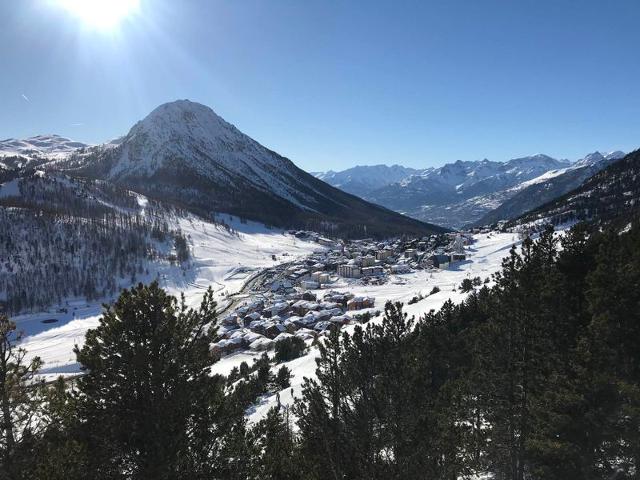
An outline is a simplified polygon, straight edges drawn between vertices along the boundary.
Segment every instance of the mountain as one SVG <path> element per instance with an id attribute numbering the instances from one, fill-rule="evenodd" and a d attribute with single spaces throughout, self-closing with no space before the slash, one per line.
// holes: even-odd
<path id="1" fill-rule="evenodd" d="M 74 141 L 58 135 L 40 135 L 21 140 L 11 138 L 0 141 L 0 169 L 16 168 L 52 160 L 64 158 L 79 149 L 89 146 L 83 143 Z"/>
<path id="2" fill-rule="evenodd" d="M 323 172 L 315 172 L 314 176 L 342 190 L 364 198 L 377 189 L 396 182 L 399 182 L 413 175 L 423 172 L 424 171 L 398 165 L 387 166 L 389 165 L 380 164 L 371 166 L 357 166 L 338 172 L 333 171 Z"/>
<path id="3" fill-rule="evenodd" d="M 501 220 L 510 220 L 557 198 L 576 188 L 588 179 L 600 171 L 623 157 L 625 153 L 618 151 L 605 154 L 595 152 L 574 163 L 569 167 L 557 170 L 552 170 L 536 178 L 522 184 L 515 190 L 513 195 L 491 211 L 475 222 L 475 225 L 486 225 L 495 223 Z"/>
<path id="4" fill-rule="evenodd" d="M 497 207 L 514 193 L 511 189 L 522 183 L 537 177 L 551 170 L 569 167 L 569 162 L 554 159 L 545 155 L 539 154 L 531 156 L 513 159 L 506 162 L 497 162 L 488 160 L 474 161 L 457 161 L 438 168 L 430 168 L 421 170 L 407 169 L 403 172 L 402 167 L 395 167 L 397 178 L 389 174 L 387 182 L 379 181 L 378 186 L 369 178 L 378 179 L 377 172 L 384 173 L 385 169 L 378 166 L 366 170 L 363 166 L 341 172 L 328 172 L 319 176 L 333 185 L 391 209 L 404 213 L 415 218 L 447 226 L 453 228 L 458 228 L 478 219 L 491 210 Z M 407 177 L 396 180 L 404 173 L 408 173 Z"/>
<path id="5" fill-rule="evenodd" d="M 70 174 L 105 180 L 152 197 L 175 203 L 203 215 L 209 216 L 223 212 L 281 227 L 307 228 L 349 236 L 386 236 L 402 234 L 426 234 L 444 231 L 439 227 L 423 223 L 370 203 L 333 187 L 298 168 L 289 160 L 261 145 L 218 116 L 208 107 L 185 99 L 160 106 L 131 128 L 128 134 L 117 143 L 89 148 L 73 153 L 67 158 L 50 163 L 50 167 Z"/>
<path id="6" fill-rule="evenodd" d="M 623 158 L 613 162 L 593 175 L 576 188 L 553 200 L 519 217 L 516 223 L 524 223 L 542 220 L 557 223 L 575 220 L 583 220 L 595 222 L 607 222 L 611 220 L 630 221 L 632 217 L 640 213 L 640 160 L 640 150 L 636 150 Z M 599 160 L 595 165 L 602 165 L 603 161 Z"/>

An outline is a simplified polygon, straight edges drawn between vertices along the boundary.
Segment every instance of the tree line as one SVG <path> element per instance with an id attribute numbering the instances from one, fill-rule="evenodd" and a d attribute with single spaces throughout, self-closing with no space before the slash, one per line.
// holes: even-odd
<path id="1" fill-rule="evenodd" d="M 83 298 L 89 301 L 113 296 L 120 288 L 121 283 L 132 284 L 142 275 L 147 275 L 152 262 L 161 260 L 178 263 L 186 262 L 190 255 L 187 239 L 180 231 L 170 228 L 168 221 L 171 213 L 155 202 L 148 202 L 141 213 L 137 195 L 102 182 L 41 175 L 38 171 L 16 177 L 19 195 L 0 197 L 0 306 L 10 313 L 46 308 L 53 304 L 62 304 L 67 297 Z M 176 254 L 168 253 L 172 246 Z"/>
<path id="2" fill-rule="evenodd" d="M 640 477 L 640 248 L 640 229 L 636 227 L 625 233 L 593 230 L 581 224 L 559 238 L 549 229 L 510 252 L 491 286 L 475 285 L 464 303 L 450 303 L 417 319 L 408 317 L 400 304 L 387 303 L 382 321 L 356 328 L 352 335 L 335 331 L 318 344 L 317 378 L 307 380 L 294 406 L 273 408 L 259 424 L 247 425 L 246 414 L 261 396 L 288 388 L 288 372 L 281 368 L 276 375 L 269 356 L 234 370 L 227 378 L 209 373 L 215 360 L 208 347 L 215 338 L 215 304 L 209 291 L 198 310 L 190 309 L 154 284 L 125 291 L 75 351 L 86 373 L 77 379 L 45 386 L 34 381 L 39 359 L 27 363 L 15 340 L 15 326 L 6 318 L 0 322 L 0 374 L 2 425 L 0 457 L 5 478 L 242 479 L 469 479 L 485 475 L 501 480 L 556 479 L 632 479 Z M 292 344 L 280 352 L 281 359 L 290 359 Z"/>

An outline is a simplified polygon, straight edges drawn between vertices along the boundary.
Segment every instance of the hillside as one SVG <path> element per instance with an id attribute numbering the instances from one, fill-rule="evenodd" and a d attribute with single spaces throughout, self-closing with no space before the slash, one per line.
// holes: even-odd
<path id="1" fill-rule="evenodd" d="M 562 196 L 578 186 L 601 170 L 623 157 L 624 153 L 617 151 L 605 155 L 595 152 L 576 162 L 568 168 L 550 171 L 539 177 L 521 185 L 513 195 L 491 211 L 475 222 L 475 225 L 486 225 L 495 223 L 501 220 L 510 220 Z"/>
<path id="2" fill-rule="evenodd" d="M 189 253 L 185 238 L 172 220 L 176 212 L 156 202 L 151 202 L 137 194 L 102 182 L 75 179 L 59 174 L 46 174 L 42 170 L 0 175 L 0 311 L 16 312 L 42 309 L 70 298 L 105 299 L 139 279 L 150 279 L 159 264 L 180 264 L 188 259 Z"/>
<path id="3" fill-rule="evenodd" d="M 589 178 L 581 185 L 562 196 L 535 209 L 519 217 L 515 223 L 526 223 L 544 219 L 555 223 L 578 220 L 584 220 L 594 222 L 605 222 L 615 219 L 629 220 L 639 212 L 638 207 L 640 199 L 640 150 L 636 150 Z"/>
<path id="4" fill-rule="evenodd" d="M 349 237 L 376 236 L 382 237 L 404 234 L 426 234 L 444 231 L 438 227 L 426 224 L 372 204 L 329 185 L 298 168 L 291 161 L 264 147 L 215 114 L 209 107 L 186 100 L 161 105 L 134 126 L 118 145 L 100 146 L 72 154 L 69 158 L 50 164 L 50 168 L 62 170 L 70 174 L 106 180 L 153 197 L 176 203 L 204 216 L 211 216 L 222 212 L 280 227 L 306 228 Z"/>

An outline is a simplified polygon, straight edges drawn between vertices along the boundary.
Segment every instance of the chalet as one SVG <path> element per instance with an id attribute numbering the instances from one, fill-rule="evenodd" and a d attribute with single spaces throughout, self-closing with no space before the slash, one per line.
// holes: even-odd
<path id="1" fill-rule="evenodd" d="M 350 311 L 359 310 L 369 308 L 373 308 L 375 300 L 371 297 L 365 297 L 359 296 L 353 298 L 347 302 L 347 310 Z"/>
<path id="2" fill-rule="evenodd" d="M 318 310 L 320 309 L 320 304 L 310 301 L 303 300 L 299 300 L 292 305 L 292 310 L 296 315 L 303 316 L 308 312 Z"/>
<path id="3" fill-rule="evenodd" d="M 317 332 L 311 329 L 305 328 L 300 328 L 295 334 L 295 336 L 302 339 L 303 340 L 312 340 L 317 336 Z"/>
<path id="4" fill-rule="evenodd" d="M 303 292 L 302 297 L 303 300 L 311 301 L 315 301 L 317 300 L 317 296 L 312 292 L 308 291 L 304 291 L 306 292 Z"/>
<path id="5" fill-rule="evenodd" d="M 286 327 L 282 323 L 276 322 L 270 322 L 265 325 L 264 332 L 265 336 L 272 339 L 276 337 L 282 333 L 286 332 Z"/>
<path id="6" fill-rule="evenodd" d="M 324 300 L 335 303 L 339 305 L 344 308 L 346 308 L 347 303 L 352 297 L 353 299 L 353 294 L 348 293 L 330 292 L 324 296 Z"/>
<path id="7" fill-rule="evenodd" d="M 279 315 L 285 313 L 289 308 L 289 304 L 286 302 L 279 302 L 272 305 L 270 310 L 272 315 Z"/>
<path id="8" fill-rule="evenodd" d="M 250 349 L 256 351 L 263 351 L 268 350 L 272 348 L 274 344 L 273 340 L 263 337 L 262 337 L 253 341 L 249 346 Z"/>
<path id="9" fill-rule="evenodd" d="M 328 321 L 323 321 L 316 323 L 314 327 L 314 331 L 321 332 L 326 330 L 334 325 L 335 325 Z"/>

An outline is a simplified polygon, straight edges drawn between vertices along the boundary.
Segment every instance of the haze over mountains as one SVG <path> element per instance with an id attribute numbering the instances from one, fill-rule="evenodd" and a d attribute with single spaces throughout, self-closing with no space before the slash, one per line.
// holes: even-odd
<path id="1" fill-rule="evenodd" d="M 384 165 L 355 167 L 341 172 L 315 173 L 318 177 L 342 189 L 371 201 L 416 218 L 453 228 L 459 228 L 472 224 L 485 224 L 515 217 L 567 192 L 612 162 L 624 156 L 623 152 L 616 151 L 607 154 L 593 153 L 573 163 L 566 160 L 560 160 L 541 154 L 499 162 L 486 160 L 476 161 L 459 161 L 436 168 L 417 170 L 396 165 L 389 167 Z"/>

